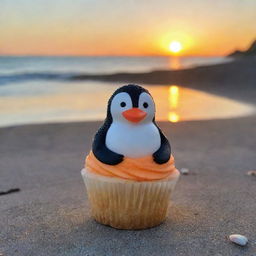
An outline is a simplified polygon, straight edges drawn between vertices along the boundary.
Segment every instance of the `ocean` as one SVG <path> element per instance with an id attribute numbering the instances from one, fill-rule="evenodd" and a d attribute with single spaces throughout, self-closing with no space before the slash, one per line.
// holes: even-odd
<path id="1" fill-rule="evenodd" d="M 40 74 L 64 74 L 68 75 L 79 74 L 106 74 L 120 72 L 146 72 L 154 70 L 166 70 L 178 68 L 186 68 L 201 65 L 208 65 L 226 62 L 230 60 L 224 57 L 182 57 L 178 58 L 161 56 L 157 57 L 18 57 L 0 56 L 0 82 L 4 79 L 4 75 L 9 75 L 10 79 L 12 75 L 13 75 Z"/>
<path id="2" fill-rule="evenodd" d="M 148 72 L 154 70 L 166 70 L 222 63 L 229 61 L 228 59 L 219 57 L 210 58 L 196 57 L 173 58 L 167 57 L 8 57 L 2 56 L 0 59 L 0 126 L 6 126 L 55 122 L 64 122 L 100 120 L 104 119 L 107 101 L 114 90 L 122 84 L 118 83 L 110 83 L 91 81 L 76 81 L 71 78 L 76 75 L 105 74 L 124 72 Z M 163 86 L 142 84 L 150 90 L 155 99 L 157 107 L 157 116 L 159 120 L 167 120 L 173 122 L 188 120 L 196 120 L 216 118 L 223 118 L 234 115 L 242 115 L 251 111 L 251 107 L 246 105 L 203 92 L 185 88 L 181 85 L 174 85 L 170 84 Z M 216 109 L 216 101 L 221 108 L 216 112 L 208 109 Z"/>

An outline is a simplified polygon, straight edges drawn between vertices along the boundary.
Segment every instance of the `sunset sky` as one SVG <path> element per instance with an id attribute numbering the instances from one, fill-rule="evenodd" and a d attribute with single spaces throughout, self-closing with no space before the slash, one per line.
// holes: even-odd
<path id="1" fill-rule="evenodd" d="M 171 41 L 179 41 L 183 47 L 179 55 L 225 55 L 236 48 L 245 49 L 256 37 L 256 0 L 177 0 L 173 1 L 167 0 L 123 0 L 11 0 L 0 0 L 0 55 L 7 55 L 166 55 L 170 54 L 169 45 Z"/>

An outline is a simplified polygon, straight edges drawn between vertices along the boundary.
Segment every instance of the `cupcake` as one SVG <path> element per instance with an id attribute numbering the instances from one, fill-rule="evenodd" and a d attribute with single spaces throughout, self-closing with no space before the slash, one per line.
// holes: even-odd
<path id="1" fill-rule="evenodd" d="M 93 218 L 100 223 L 120 229 L 142 229 L 152 227 L 160 224 L 165 220 L 167 213 L 171 194 L 179 177 L 179 172 L 175 167 L 170 145 L 167 139 L 155 122 L 155 105 L 152 97 L 147 90 L 137 85 L 126 85 L 116 90 L 109 100 L 107 110 L 107 116 L 103 124 L 96 134 L 93 141 L 92 148 L 85 161 L 85 167 L 82 171 L 82 176 L 85 183 L 90 204 Z"/>

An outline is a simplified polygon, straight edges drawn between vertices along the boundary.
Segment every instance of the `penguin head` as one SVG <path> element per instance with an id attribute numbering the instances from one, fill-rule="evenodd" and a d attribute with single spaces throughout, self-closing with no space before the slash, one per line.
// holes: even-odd
<path id="1" fill-rule="evenodd" d="M 147 90 L 140 86 L 136 85 L 129 84 L 121 87 L 116 90 L 108 101 L 107 119 L 109 119 L 112 121 L 117 121 L 129 123 L 136 125 L 142 123 L 149 123 L 153 121 L 155 116 L 155 104 L 151 95 Z"/>

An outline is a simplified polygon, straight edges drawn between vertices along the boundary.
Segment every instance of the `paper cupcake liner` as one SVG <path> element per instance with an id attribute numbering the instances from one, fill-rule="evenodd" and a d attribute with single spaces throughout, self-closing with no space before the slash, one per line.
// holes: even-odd
<path id="1" fill-rule="evenodd" d="M 179 177 L 179 173 L 177 169 L 171 176 L 166 179 L 157 181 L 150 181 L 140 182 L 102 176 L 93 173 L 85 169 L 81 171 L 86 187 L 88 196 L 90 202 L 92 215 L 97 222 L 120 229 L 142 229 L 152 227 L 158 225 L 163 222 L 167 214 L 171 194 Z"/>

